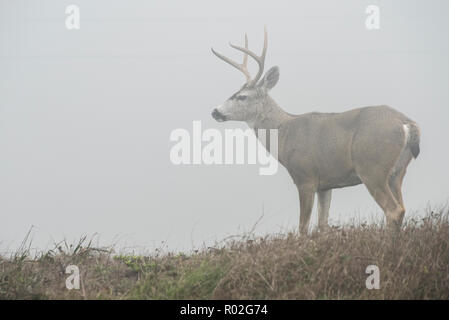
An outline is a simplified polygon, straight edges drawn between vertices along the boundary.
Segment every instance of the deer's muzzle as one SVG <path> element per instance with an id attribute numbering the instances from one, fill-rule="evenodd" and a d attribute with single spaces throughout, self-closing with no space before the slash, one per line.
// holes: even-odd
<path id="1" fill-rule="evenodd" d="M 227 121 L 226 120 L 226 116 L 221 113 L 216 109 L 218 108 L 215 108 L 212 112 L 211 114 L 214 119 L 219 122 Z"/>

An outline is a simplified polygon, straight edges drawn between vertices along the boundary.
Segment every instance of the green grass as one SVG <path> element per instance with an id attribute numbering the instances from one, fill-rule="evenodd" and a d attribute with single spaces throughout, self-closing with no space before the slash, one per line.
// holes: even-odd
<path id="1" fill-rule="evenodd" d="M 135 299 L 209 299 L 213 297 L 213 293 L 219 282 L 226 274 L 228 267 L 228 262 L 219 263 L 219 261 L 211 261 L 211 259 L 202 259 L 196 263 L 185 265 L 176 265 L 177 267 L 168 268 L 162 272 L 152 272 L 146 276 L 144 280 L 135 287 L 130 294 L 130 298 Z"/>
<path id="2" fill-rule="evenodd" d="M 398 235 L 393 236 L 380 225 L 351 225 L 330 228 L 327 232 L 314 232 L 306 237 L 291 233 L 257 237 L 250 234 L 214 247 L 197 251 L 190 254 L 156 253 L 148 256 L 115 254 L 113 248 L 96 248 L 84 237 L 78 243 L 71 245 L 64 241 L 51 250 L 31 256 L 29 234 L 24 240 L 21 247 L 9 257 L 0 257 L 0 299 L 449 299 L 449 217 L 447 208 L 434 212 L 429 210 L 425 218 L 418 220 L 408 219 Z M 73 264 L 79 267 L 81 274 L 81 288 L 77 290 L 68 290 L 65 285 L 65 267 Z M 367 265 L 376 264 L 380 270 L 380 290 L 368 290 L 365 285 Z"/>

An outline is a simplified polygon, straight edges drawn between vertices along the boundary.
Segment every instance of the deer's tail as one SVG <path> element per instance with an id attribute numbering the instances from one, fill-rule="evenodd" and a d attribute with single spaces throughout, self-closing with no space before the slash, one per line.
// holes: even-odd
<path id="1" fill-rule="evenodd" d="M 418 125 L 414 122 L 409 122 L 403 125 L 408 133 L 407 136 L 408 138 L 407 143 L 409 147 L 414 158 L 416 159 L 420 152 L 420 145 L 419 147 L 420 139 L 420 130 Z"/>

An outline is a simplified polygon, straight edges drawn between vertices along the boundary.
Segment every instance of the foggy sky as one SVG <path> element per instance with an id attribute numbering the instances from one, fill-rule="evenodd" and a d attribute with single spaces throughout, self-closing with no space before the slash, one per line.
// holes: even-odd
<path id="1" fill-rule="evenodd" d="M 146 250 L 164 246 L 171 250 L 188 250 L 250 229 L 263 213 L 263 217 L 256 229 L 257 235 L 297 229 L 299 219 L 299 202 L 296 188 L 283 166 L 275 176 L 260 176 L 256 165 L 206 166 L 175 166 L 170 161 L 170 133 L 177 128 L 192 130 L 192 121 L 200 120 L 204 128 L 247 128 L 245 123 L 218 123 L 209 116 L 213 108 L 222 103 L 244 84 L 244 76 L 211 54 L 210 46 L 239 61 L 242 55 L 230 48 L 228 42 L 242 44 L 244 32 L 248 32 L 250 49 L 261 52 L 264 24 L 268 30 L 268 49 L 265 71 L 277 64 L 280 68 L 280 81 L 270 94 L 286 112 L 298 114 L 314 111 L 339 112 L 362 106 L 387 104 L 404 113 L 421 126 L 421 155 L 409 165 L 403 188 L 407 215 L 420 214 L 427 205 L 442 205 L 448 198 L 449 85 L 448 1 L 381 1 L 377 0 L 315 1 L 86 1 L 22 1 L 0 0 L 0 252 L 15 249 L 32 225 L 35 248 L 46 248 L 65 238 L 70 242 L 84 235 L 99 234 L 101 245 L 118 241 L 118 246 Z M 330 213 L 330 223 L 339 224 L 355 219 L 382 218 L 383 213 L 363 186 L 334 190 Z M 77 4 L 81 12 L 81 30 L 65 29 L 65 6 Z M 380 6 L 380 30 L 367 31 L 365 8 L 371 4 Z M 317 219 L 314 207 L 312 225 Z"/>

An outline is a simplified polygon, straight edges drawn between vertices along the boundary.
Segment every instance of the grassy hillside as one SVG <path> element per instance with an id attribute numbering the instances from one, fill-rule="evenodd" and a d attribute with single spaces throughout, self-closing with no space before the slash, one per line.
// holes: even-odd
<path id="1" fill-rule="evenodd" d="M 398 236 L 392 237 L 379 225 L 365 225 L 334 227 L 323 233 L 314 232 L 308 237 L 302 237 L 295 234 L 275 235 L 259 238 L 246 235 L 220 246 L 204 249 L 192 254 L 155 253 L 151 256 L 117 255 L 110 249 L 99 249 L 93 247 L 83 239 L 75 246 L 60 246 L 32 258 L 24 247 L 12 256 L 0 258 L 0 299 L 7 299 L 449 299 L 449 222 L 447 208 L 438 212 L 429 212 L 424 219 L 406 221 L 402 231 Z M 68 290 L 65 285 L 66 279 L 65 268 L 69 265 L 78 265 L 81 275 L 81 289 Z M 367 265 L 377 265 L 380 271 L 380 289 L 367 290 L 365 283 L 369 275 L 365 273 Z"/>

